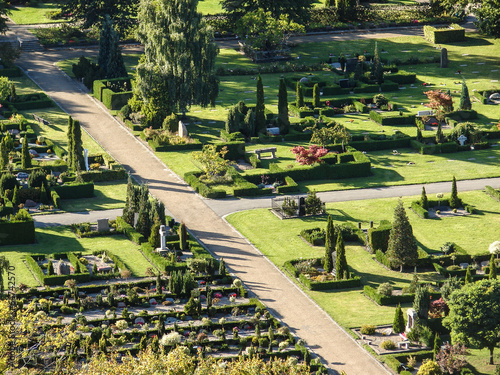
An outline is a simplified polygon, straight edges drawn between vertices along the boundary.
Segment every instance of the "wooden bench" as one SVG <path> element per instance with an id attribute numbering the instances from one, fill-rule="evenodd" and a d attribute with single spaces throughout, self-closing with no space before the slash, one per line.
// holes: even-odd
<path id="1" fill-rule="evenodd" d="M 35 114 L 32 114 L 33 117 L 35 121 L 36 121 L 40 124 L 46 125 L 50 125 L 50 122 L 40 117 Z"/>
<path id="2" fill-rule="evenodd" d="M 264 153 L 271 153 L 273 159 L 276 158 L 275 152 L 276 154 L 277 148 L 275 147 L 269 147 L 271 148 L 259 149 L 254 150 L 254 153 L 257 154 L 259 161 L 261 158 L 261 154 Z"/>

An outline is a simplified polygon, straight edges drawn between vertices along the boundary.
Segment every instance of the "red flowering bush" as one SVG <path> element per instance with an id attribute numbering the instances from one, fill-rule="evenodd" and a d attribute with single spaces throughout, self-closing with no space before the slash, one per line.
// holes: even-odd
<path id="1" fill-rule="evenodd" d="M 320 163 L 324 162 L 320 158 L 324 156 L 328 153 L 328 149 L 315 145 L 310 145 L 308 149 L 307 149 L 302 146 L 296 146 L 291 149 L 292 153 L 295 154 L 297 162 L 302 165 L 311 165 L 316 163 Z"/>

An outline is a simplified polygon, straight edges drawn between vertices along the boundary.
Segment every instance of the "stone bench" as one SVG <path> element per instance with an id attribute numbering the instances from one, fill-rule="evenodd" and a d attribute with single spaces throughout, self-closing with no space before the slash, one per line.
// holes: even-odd
<path id="1" fill-rule="evenodd" d="M 275 147 L 269 147 L 271 148 L 267 148 L 254 150 L 254 153 L 257 154 L 259 161 L 261 158 L 261 154 L 264 153 L 271 153 L 273 159 L 276 158 L 275 152 L 276 154 L 277 148 Z"/>
<path id="2" fill-rule="evenodd" d="M 408 350 L 409 348 L 409 341 L 404 341 L 400 342 L 397 342 L 397 346 L 400 350 L 402 348 Z"/>
<path id="3" fill-rule="evenodd" d="M 46 120 L 41 117 L 37 116 L 36 114 L 32 114 L 33 117 L 35 121 L 36 121 L 40 124 L 46 125 L 50 125 L 50 122 Z"/>

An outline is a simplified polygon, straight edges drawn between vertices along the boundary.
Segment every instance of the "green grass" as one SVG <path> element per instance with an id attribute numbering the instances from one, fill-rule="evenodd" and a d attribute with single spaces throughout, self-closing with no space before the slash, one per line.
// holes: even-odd
<path id="1" fill-rule="evenodd" d="M 421 219 L 409 209 L 406 210 L 418 245 L 429 252 L 438 250 L 445 242 L 452 241 L 464 248 L 470 255 L 487 252 L 489 244 L 498 238 L 497 224 L 499 223 L 500 203 L 481 192 L 459 192 L 459 196 L 467 203 L 472 204 L 477 208 L 478 214 L 468 216 L 428 220 Z M 227 220 L 247 238 L 277 266 L 282 267 L 285 261 L 301 258 L 322 257 L 325 250 L 321 247 L 311 247 L 298 236 L 302 229 L 318 227 L 326 228 L 326 216 L 321 217 L 280 220 L 266 209 L 259 209 L 234 213 L 228 216 Z M 361 295 L 361 290 L 355 290 L 325 293 L 306 291 L 323 309 L 342 325 L 349 327 L 359 326 L 363 324 L 374 324 L 391 323 L 394 316 L 394 308 L 373 306 L 368 309 L 358 307 L 371 303 Z M 327 204 L 327 212 L 332 216 L 335 223 L 363 223 L 363 228 L 367 228 L 370 221 L 374 221 L 376 226 L 382 220 L 392 220 L 397 198 L 355 201 Z M 387 270 L 373 260 L 374 256 L 366 252 L 360 245 L 348 244 L 346 252 L 347 262 L 362 278 L 362 282 L 375 287 L 383 282 L 389 282 L 399 288 L 410 283 L 412 276 L 409 269 L 403 273 Z M 434 272 L 419 273 L 422 281 L 436 281 L 442 278 Z M 403 201 L 406 208 L 417 197 L 405 197 Z"/>
<path id="2" fill-rule="evenodd" d="M 94 198 L 76 199 L 64 199 L 61 203 L 63 210 L 69 212 L 77 212 L 99 210 L 105 210 L 119 208 L 123 208 L 125 203 L 126 190 L 127 184 L 125 181 L 113 181 L 109 182 L 101 182 L 95 183 L 94 192 Z"/>
<path id="3" fill-rule="evenodd" d="M 9 16 L 16 24 L 24 25 L 35 24 L 59 23 L 64 22 L 69 22 L 65 19 L 59 19 L 53 20 L 48 18 L 47 14 L 52 11 L 56 11 L 60 9 L 60 5 L 56 2 L 48 2 L 44 3 L 40 2 L 36 7 L 22 6 L 12 7 Z"/>
<path id="4" fill-rule="evenodd" d="M 136 276 L 145 276 L 146 269 L 152 266 L 139 251 L 139 246 L 133 243 L 121 235 L 80 239 L 76 237 L 69 227 L 63 226 L 58 227 L 42 228 L 36 228 L 36 244 L 11 246 L 7 248 L 0 248 L 0 256 L 5 256 L 16 269 L 16 285 L 21 283 L 31 286 L 37 286 L 36 281 L 29 270 L 23 262 L 24 256 L 34 253 L 40 253 L 49 254 L 63 252 L 81 252 L 85 254 L 90 254 L 94 251 L 99 250 L 104 250 L 117 255 L 126 265 L 129 270 Z"/>
<path id="5" fill-rule="evenodd" d="M 469 355 L 467 356 L 467 360 L 469 363 L 475 370 L 477 375 L 483 375 L 494 374 L 496 368 L 500 363 L 500 350 L 496 347 L 494 354 L 494 361 L 495 365 L 489 365 L 489 350 L 485 349 L 480 350 L 476 349 L 469 349 Z"/>

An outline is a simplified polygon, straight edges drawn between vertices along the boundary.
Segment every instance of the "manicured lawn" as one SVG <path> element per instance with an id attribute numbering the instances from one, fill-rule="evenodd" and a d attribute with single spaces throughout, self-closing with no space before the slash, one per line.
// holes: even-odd
<path id="1" fill-rule="evenodd" d="M 64 22 L 68 22 L 68 20 L 62 19 L 57 19 L 53 20 L 48 18 L 47 14 L 52 11 L 56 11 L 60 9 L 60 4 L 56 2 L 39 2 L 36 7 L 22 6 L 12 7 L 9 16 L 16 24 L 22 24 L 26 25 L 33 24 L 59 23 Z"/>
<path id="2" fill-rule="evenodd" d="M 124 207 L 127 185 L 126 181 L 112 181 L 108 182 L 101 182 L 95 183 L 94 190 L 94 198 L 76 199 L 66 199 L 62 200 L 62 207 L 64 211 L 71 212 L 76 212 L 122 208 Z"/>
<path id="3" fill-rule="evenodd" d="M 61 226 L 60 227 L 42 228 L 36 228 L 36 244 L 11 246 L 5 248 L 0 248 L 0 256 L 5 256 L 16 268 L 16 284 L 23 283 L 29 286 L 37 286 L 36 281 L 29 270 L 23 262 L 24 256 L 35 253 L 41 253 L 48 254 L 64 252 L 81 252 L 85 254 L 90 254 L 94 251 L 99 250 L 104 250 L 116 254 L 126 265 L 129 270 L 136 276 L 145 276 L 146 269 L 152 266 L 143 255 L 139 252 L 139 246 L 133 243 L 121 235 L 103 237 L 87 238 L 77 238 L 69 227 Z"/>
<path id="4" fill-rule="evenodd" d="M 500 363 L 500 350 L 496 347 L 494 354 L 494 361 L 495 365 L 489 365 L 489 350 L 485 349 L 480 350 L 474 349 L 470 349 L 469 352 L 470 353 L 467 357 L 467 361 L 473 366 L 476 371 L 477 375 L 483 375 L 494 374 L 496 368 Z"/>
<path id="5" fill-rule="evenodd" d="M 479 213 L 469 216 L 422 220 L 407 208 L 407 214 L 413 227 L 413 231 L 419 246 L 428 251 L 437 251 L 445 242 L 452 241 L 463 247 L 470 254 L 486 253 L 490 243 L 498 239 L 498 232 L 494 223 L 499 222 L 500 203 L 480 192 L 459 192 L 459 196 L 466 202 L 475 206 Z M 326 228 L 326 216 L 311 218 L 280 220 L 266 209 L 259 209 L 235 213 L 228 216 L 227 220 L 247 238 L 277 266 L 282 267 L 285 261 L 300 258 L 320 257 L 324 255 L 324 248 L 310 246 L 298 236 L 302 229 L 318 227 Z M 359 326 L 363 324 L 374 324 L 391 323 L 394 316 L 394 309 L 389 307 L 378 307 L 363 296 L 360 289 L 355 290 L 331 292 L 306 292 L 339 323 L 348 327 Z M 362 223 L 363 228 L 367 228 L 370 221 L 374 221 L 376 227 L 381 220 L 392 220 L 397 198 L 387 199 L 355 201 L 327 204 L 327 211 L 332 216 L 335 223 Z M 347 262 L 362 278 L 362 282 L 377 287 L 380 283 L 389 282 L 398 288 L 408 285 L 412 278 L 411 270 L 407 269 L 403 273 L 388 270 L 374 261 L 374 257 L 357 244 L 348 244 L 346 254 Z M 440 276 L 434 272 L 419 273 L 420 280 L 432 282 L 440 280 Z M 418 197 L 404 197 L 403 201 L 406 207 Z M 366 308 L 366 304 L 374 307 Z"/>

